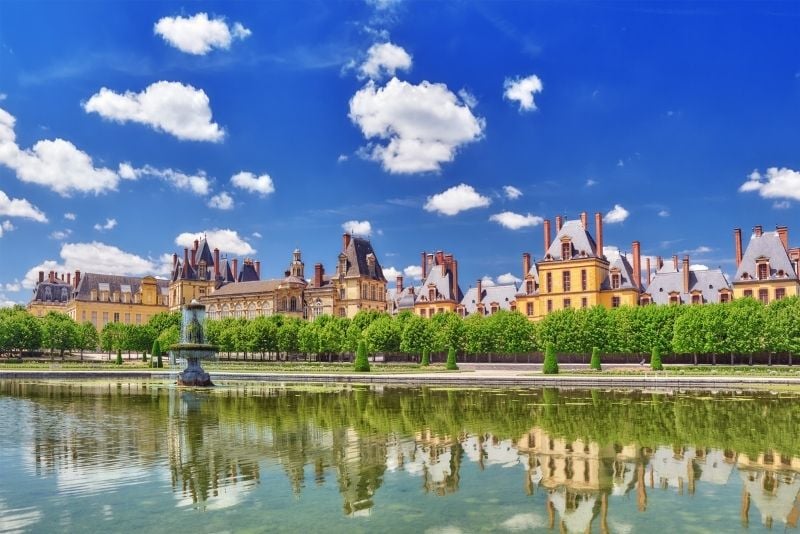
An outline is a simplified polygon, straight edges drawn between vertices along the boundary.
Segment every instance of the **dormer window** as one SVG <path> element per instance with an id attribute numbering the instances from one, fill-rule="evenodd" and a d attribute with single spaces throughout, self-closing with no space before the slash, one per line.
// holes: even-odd
<path id="1" fill-rule="evenodd" d="M 692 305 L 693 304 L 701 304 L 702 302 L 701 295 L 699 294 L 693 294 L 691 298 Z"/>
<path id="2" fill-rule="evenodd" d="M 571 259 L 572 255 L 572 246 L 571 242 L 568 241 L 561 244 L 561 252 L 562 260 Z"/>
<path id="3" fill-rule="evenodd" d="M 620 281 L 621 277 L 619 273 L 613 273 L 611 276 L 611 288 L 614 289 L 619 289 L 620 285 Z"/>
<path id="4" fill-rule="evenodd" d="M 669 304 L 679 304 L 680 302 L 679 296 L 677 295 L 671 295 L 669 298 Z"/>
<path id="5" fill-rule="evenodd" d="M 769 269 L 767 261 L 763 261 L 758 263 L 757 268 L 757 275 L 759 280 L 766 280 L 768 277 Z"/>
<path id="6" fill-rule="evenodd" d="M 526 290 L 527 294 L 532 294 L 534 291 L 534 281 L 530 280 L 526 282 Z"/>
<path id="7" fill-rule="evenodd" d="M 435 290 L 434 288 L 430 288 L 429 291 L 429 301 L 431 301 L 435 300 Z"/>
<path id="8" fill-rule="evenodd" d="M 204 260 L 199 263 L 198 268 L 198 277 L 201 279 L 205 279 L 207 274 L 206 263 Z"/>

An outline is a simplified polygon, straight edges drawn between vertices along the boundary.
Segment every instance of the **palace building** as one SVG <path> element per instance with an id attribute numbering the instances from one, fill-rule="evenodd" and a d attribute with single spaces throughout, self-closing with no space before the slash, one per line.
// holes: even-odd
<path id="1" fill-rule="evenodd" d="M 463 294 L 458 284 L 458 263 L 451 254 L 439 251 L 434 254 L 423 252 L 421 265 L 423 282 L 418 292 L 415 296 L 414 307 L 414 313 L 423 317 L 429 317 L 437 313 L 442 313 L 448 311 L 456 311 L 463 298 Z"/>
<path id="2" fill-rule="evenodd" d="M 741 229 L 734 229 L 735 255 L 737 270 L 733 282 L 733 298 L 753 297 L 765 304 L 789 296 L 800 295 L 800 281 L 797 276 L 800 271 L 800 248 L 789 248 L 788 231 L 787 226 L 778 226 L 774 232 L 764 232 L 762 226 L 755 226 L 743 255 Z"/>
<path id="3" fill-rule="evenodd" d="M 657 258 L 656 271 L 651 280 L 649 257 L 647 263 L 647 271 L 648 285 L 640 300 L 641 304 L 699 304 L 728 302 L 732 299 L 733 291 L 724 273 L 719 269 L 713 269 L 691 270 L 689 256 L 684 256 L 680 267 L 678 263 L 678 255 L 673 255 L 671 264 L 665 265 L 661 258 Z"/>

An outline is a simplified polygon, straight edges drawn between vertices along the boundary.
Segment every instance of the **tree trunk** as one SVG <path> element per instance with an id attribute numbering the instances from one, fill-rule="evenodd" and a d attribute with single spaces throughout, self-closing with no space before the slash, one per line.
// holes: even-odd
<path id="1" fill-rule="evenodd" d="M 712 356 L 712 365 L 716 366 L 716 353 L 713 353 Z"/>
<path id="2" fill-rule="evenodd" d="M 730 357 L 730 362 L 731 366 L 734 366 L 734 356 L 733 352 L 731 352 Z"/>
<path id="3" fill-rule="evenodd" d="M 751 352 L 749 355 L 749 365 L 752 366 L 753 364 L 753 355 Z"/>
<path id="4" fill-rule="evenodd" d="M 698 364 L 698 359 L 696 351 L 693 355 L 694 366 L 697 366 Z"/>

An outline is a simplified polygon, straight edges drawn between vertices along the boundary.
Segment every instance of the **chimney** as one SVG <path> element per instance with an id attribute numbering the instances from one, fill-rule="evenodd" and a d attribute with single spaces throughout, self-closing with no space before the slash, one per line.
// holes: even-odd
<path id="1" fill-rule="evenodd" d="M 63 272 L 60 276 L 60 279 L 63 283 L 65 280 L 65 276 Z"/>
<path id="2" fill-rule="evenodd" d="M 683 266 L 682 264 L 683 272 L 683 292 L 688 294 L 689 290 L 689 277 L 690 273 L 689 262 L 689 257 L 687 254 L 683 259 Z"/>
<path id="3" fill-rule="evenodd" d="M 651 263 L 649 255 L 646 259 L 647 280 L 648 287 L 651 283 Z"/>
<path id="4" fill-rule="evenodd" d="M 74 287 L 77 289 L 79 285 L 81 278 L 81 272 L 80 270 L 76 270 L 74 276 Z"/>
<path id="5" fill-rule="evenodd" d="M 71 273 L 67 273 L 66 276 L 66 283 L 69 285 L 71 285 Z"/>
<path id="6" fill-rule="evenodd" d="M 234 279 L 234 282 L 238 282 L 238 276 L 239 278 L 238 271 L 238 258 L 234 258 L 232 262 L 232 266 Z"/>
<path id="7" fill-rule="evenodd" d="M 193 268 L 196 268 L 197 250 L 198 252 L 199 245 L 199 241 L 196 239 L 194 242 L 193 254 L 191 259 Z"/>
<path id="8" fill-rule="evenodd" d="M 403 276 L 399 274 L 396 278 L 396 295 L 399 295 L 398 296 L 402 293 L 403 289 Z"/>
<path id="9" fill-rule="evenodd" d="M 53 284 L 55 276 L 55 272 L 54 271 L 50 271 L 48 274 L 48 281 Z"/>
<path id="10" fill-rule="evenodd" d="M 633 261 L 633 283 L 637 289 L 641 289 L 641 268 L 640 245 L 640 241 L 633 241 L 632 245 Z"/>
<path id="11" fill-rule="evenodd" d="M 443 251 L 437 251 L 436 254 L 436 264 L 439 265 L 443 265 L 444 263 L 444 255 Z"/>
<path id="12" fill-rule="evenodd" d="M 531 256 L 528 252 L 522 254 L 522 266 L 523 270 L 522 277 L 524 279 L 530 271 L 531 265 Z"/>
<path id="13" fill-rule="evenodd" d="M 760 225 L 758 225 L 754 227 L 753 232 L 754 233 L 756 237 L 760 237 L 762 235 L 763 231 L 762 226 Z"/>
<path id="14" fill-rule="evenodd" d="M 351 236 L 350 233 L 346 232 L 343 235 L 343 242 L 342 240 L 343 245 L 342 252 L 346 252 L 349 246 L 351 240 Z"/>
<path id="15" fill-rule="evenodd" d="M 563 224 L 563 219 L 561 215 L 557 215 L 555 219 L 556 231 L 557 234 L 561 229 Z"/>
<path id="16" fill-rule="evenodd" d="M 188 274 L 189 260 L 188 252 L 188 248 L 184 247 L 184 259 L 183 268 L 184 276 L 185 278 Z"/>
<path id="17" fill-rule="evenodd" d="M 323 276 L 324 272 L 322 263 L 316 263 L 314 267 L 314 286 L 318 288 L 322 287 L 323 281 Z"/>
<path id="18" fill-rule="evenodd" d="M 214 268 L 215 280 L 219 279 L 220 277 L 220 252 L 218 248 L 214 248 Z"/>
<path id="19" fill-rule="evenodd" d="M 596 240 L 595 238 L 597 248 L 596 253 L 597 257 L 601 258 L 604 256 L 603 251 L 603 235 L 602 212 L 596 212 L 595 216 L 596 234 Z"/>
<path id="20" fill-rule="evenodd" d="M 427 276 L 427 255 L 425 251 L 424 250 L 421 254 L 421 260 L 422 276 L 422 280 L 425 280 Z"/>
<path id="21" fill-rule="evenodd" d="M 735 250 L 735 259 L 737 270 L 742 260 L 742 236 L 740 227 L 734 230 Z"/>
<path id="22" fill-rule="evenodd" d="M 476 305 L 480 304 L 482 300 L 482 280 L 478 278 L 476 287 L 477 289 Z"/>
<path id="23" fill-rule="evenodd" d="M 544 256 L 546 256 L 550 247 L 551 241 L 551 224 L 549 219 L 545 219 L 543 223 L 544 233 Z"/>
<path id="24" fill-rule="evenodd" d="M 174 252 L 172 256 L 173 258 L 173 270 L 175 269 L 177 264 L 178 258 L 177 254 L 175 253 Z"/>
<path id="25" fill-rule="evenodd" d="M 583 211 L 580 216 L 581 222 L 582 225 L 585 230 L 588 230 L 588 216 L 587 212 Z"/>
<path id="26" fill-rule="evenodd" d="M 677 254 L 675 254 L 672 256 L 673 266 L 675 271 L 677 272 L 679 268 L 679 262 L 678 264 L 679 258 Z"/>
<path id="27" fill-rule="evenodd" d="M 788 243 L 788 227 L 784 226 L 777 226 L 776 231 L 785 249 L 787 252 L 789 248 Z"/>
<path id="28" fill-rule="evenodd" d="M 44 271 L 39 271 L 39 279 L 38 277 L 39 283 L 43 283 L 44 279 Z"/>
<path id="29" fill-rule="evenodd" d="M 458 264 L 457 260 L 452 260 L 452 293 L 453 299 L 457 301 L 459 300 L 458 289 Z"/>

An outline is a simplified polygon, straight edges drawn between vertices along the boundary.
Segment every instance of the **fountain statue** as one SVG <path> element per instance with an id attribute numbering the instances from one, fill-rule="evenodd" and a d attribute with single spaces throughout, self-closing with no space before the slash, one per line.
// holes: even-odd
<path id="1" fill-rule="evenodd" d="M 215 359 L 218 351 L 217 347 L 206 343 L 204 331 L 205 306 L 196 300 L 192 300 L 190 304 L 183 306 L 180 343 L 170 346 L 170 358 L 173 363 L 179 359 L 187 360 L 187 366 L 178 376 L 177 385 L 203 387 L 213 386 L 209 374 L 204 371 L 200 364 L 200 360 L 210 360 Z"/>

